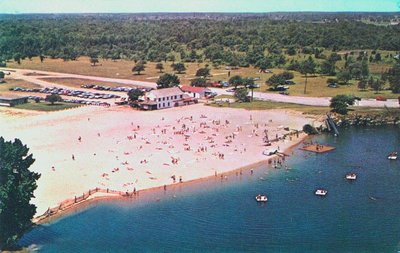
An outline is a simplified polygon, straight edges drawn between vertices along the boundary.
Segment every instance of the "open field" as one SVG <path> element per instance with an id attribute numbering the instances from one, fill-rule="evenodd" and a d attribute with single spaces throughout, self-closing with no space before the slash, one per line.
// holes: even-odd
<path id="1" fill-rule="evenodd" d="M 26 89 L 36 88 L 40 88 L 40 86 L 23 80 L 13 79 L 7 79 L 5 83 L 0 83 L 0 95 L 12 94 L 17 95 L 19 95 L 14 92 L 10 91 L 9 92 L 9 88 L 15 87 L 28 88 Z M 21 93 L 20 95 L 22 96 Z"/>
<path id="2" fill-rule="evenodd" d="M 102 86 L 117 87 L 125 86 L 126 87 L 134 87 L 131 85 L 126 85 L 119 83 L 108 82 L 100 81 L 94 81 L 85 79 L 73 78 L 39 78 L 42 80 L 53 83 L 65 85 L 74 88 L 80 88 L 82 84 L 83 85 L 88 84 L 93 84 Z"/>
<path id="3" fill-rule="evenodd" d="M 20 104 L 13 107 L 11 108 L 23 109 L 27 110 L 44 111 L 46 112 L 63 110 L 67 109 L 76 108 L 82 106 L 79 104 L 67 103 L 63 102 L 59 102 L 52 104 L 48 102 L 43 102 L 37 103 L 33 101 L 29 101 L 29 103 L 25 104 Z"/>
<path id="4" fill-rule="evenodd" d="M 9 61 L 8 66 L 12 68 L 24 68 L 28 69 L 69 73 L 77 74 L 126 79 L 150 82 L 156 82 L 161 73 L 155 68 L 156 62 L 147 62 L 145 71 L 138 75 L 134 75 L 131 70 L 135 64 L 133 61 L 121 60 L 117 61 L 105 60 L 100 59 L 98 65 L 92 67 L 87 57 L 81 57 L 76 61 L 64 61 L 60 59 L 46 59 L 42 64 L 37 57 L 31 60 L 23 60 L 20 65 Z M 326 83 L 327 79 L 331 77 L 317 75 L 313 77 L 308 78 L 307 93 L 303 93 L 305 79 L 300 73 L 294 72 L 295 76 L 293 80 L 297 84 L 291 86 L 289 90 L 290 95 L 296 96 L 330 97 L 339 94 L 352 94 L 364 98 L 373 98 L 379 95 L 388 98 L 397 98 L 399 94 L 392 94 L 391 91 L 384 90 L 377 94 L 373 91 L 369 90 L 365 91 L 359 91 L 357 87 L 358 80 L 350 80 L 350 85 L 341 85 L 337 88 L 329 88 Z M 254 91 L 269 92 L 268 86 L 265 82 L 272 76 L 272 73 L 259 73 L 257 69 L 252 67 L 229 70 L 225 66 L 221 66 L 217 69 L 211 68 L 211 81 L 228 81 L 230 76 L 239 75 L 245 77 L 260 78 L 255 82 L 261 86 Z M 206 63 L 184 63 L 187 69 L 186 72 L 178 75 L 183 85 L 189 85 L 191 79 L 193 79 L 198 68 L 205 67 Z M 64 79 L 42 78 L 46 80 L 75 87 L 88 83 L 91 81 L 79 79 Z M 378 75 L 390 67 L 389 63 L 384 61 L 381 63 L 369 63 L 370 74 Z M 163 62 L 164 66 L 164 73 L 172 73 L 171 62 Z M 307 55 L 300 54 L 288 58 L 303 60 Z M 111 86 L 121 86 L 114 83 L 100 82 L 96 82 L 96 84 Z M 274 74 L 280 73 L 284 71 L 281 67 L 271 69 Z M 339 69 L 344 64 L 343 60 L 337 63 Z M 394 52 L 381 52 L 383 58 L 388 54 Z M 323 60 L 316 59 L 317 63 Z M 356 53 L 353 57 L 357 57 Z"/>

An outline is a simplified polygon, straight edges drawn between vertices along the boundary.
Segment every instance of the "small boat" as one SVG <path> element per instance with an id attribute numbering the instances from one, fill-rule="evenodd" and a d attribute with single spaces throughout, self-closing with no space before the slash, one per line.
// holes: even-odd
<path id="1" fill-rule="evenodd" d="M 357 176 L 355 173 L 349 173 L 347 174 L 346 175 L 346 179 L 349 180 L 356 180 Z"/>
<path id="2" fill-rule="evenodd" d="M 267 200 L 267 196 L 258 194 L 255 198 L 257 202 L 267 202 L 268 198 Z"/>
<path id="3" fill-rule="evenodd" d="M 327 194 L 327 190 L 323 189 L 317 189 L 315 193 L 315 195 L 321 196 L 325 196 Z"/>
<path id="4" fill-rule="evenodd" d="M 398 155 L 397 152 L 392 152 L 388 155 L 388 159 L 391 160 L 396 160 Z"/>
<path id="5" fill-rule="evenodd" d="M 277 154 L 278 151 L 275 149 L 267 149 L 263 151 L 263 155 L 269 156 Z"/>

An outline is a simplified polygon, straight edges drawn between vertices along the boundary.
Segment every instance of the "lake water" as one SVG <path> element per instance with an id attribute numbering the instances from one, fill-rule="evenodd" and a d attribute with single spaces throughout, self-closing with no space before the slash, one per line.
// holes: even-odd
<path id="1" fill-rule="evenodd" d="M 389 161 L 387 157 L 388 153 L 395 150 L 400 151 L 400 129 L 395 127 L 383 127 L 379 128 L 360 128 L 342 129 L 339 139 L 329 135 L 317 136 L 312 140 L 337 147 L 335 151 L 323 154 L 307 153 L 296 148 L 286 163 L 290 169 L 271 169 L 266 166 L 256 169 L 251 176 L 249 171 L 244 171 L 242 176 L 230 175 L 223 182 L 218 178 L 190 185 L 183 185 L 168 189 L 165 194 L 163 190 L 142 194 L 137 199 L 99 203 L 54 222 L 36 228 L 21 240 L 22 245 L 38 244 L 41 252 L 397 252 L 400 248 L 400 161 Z M 265 204 L 257 203 L 254 198 L 257 193 L 267 194 L 269 201 Z M 349 171 L 358 174 L 357 180 L 351 183 L 343 178 Z M 314 191 L 319 187 L 327 188 L 328 192 L 326 197 L 315 196 Z"/>

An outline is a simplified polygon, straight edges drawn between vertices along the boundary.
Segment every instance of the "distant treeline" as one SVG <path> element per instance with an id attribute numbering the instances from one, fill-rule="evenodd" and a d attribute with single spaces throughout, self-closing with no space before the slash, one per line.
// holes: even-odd
<path id="1" fill-rule="evenodd" d="M 220 18 L 215 14 L 177 14 L 175 19 L 169 14 L 141 14 L 135 15 L 127 14 L 77 15 L 0 15 L 0 57 L 4 60 L 29 58 L 37 56 L 75 60 L 80 56 L 99 57 L 110 59 L 128 58 L 134 60 L 165 61 L 163 60 L 201 61 L 208 60 L 219 63 L 237 62 L 241 65 L 254 64 L 260 56 L 273 55 L 278 58 L 285 53 L 294 54 L 301 51 L 312 51 L 323 49 L 337 50 L 367 49 L 400 51 L 400 25 L 380 26 L 359 21 L 365 15 L 366 19 L 387 20 L 397 18 L 396 14 L 377 14 L 371 18 L 371 14 L 323 14 L 319 13 L 297 14 L 276 14 L 269 14 L 221 14 Z"/>

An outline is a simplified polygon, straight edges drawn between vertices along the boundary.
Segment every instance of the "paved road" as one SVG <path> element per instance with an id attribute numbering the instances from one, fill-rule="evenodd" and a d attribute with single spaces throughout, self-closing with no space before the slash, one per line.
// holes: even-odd
<path id="1" fill-rule="evenodd" d="M 291 96 L 278 94 L 274 93 L 270 93 L 254 92 L 254 98 L 265 101 L 270 101 L 279 102 L 300 104 L 304 105 L 317 106 L 329 106 L 331 97 L 313 97 Z M 356 101 L 356 104 L 353 106 L 364 107 L 382 107 L 386 106 L 392 108 L 399 108 L 399 103 L 397 99 L 389 99 L 386 101 L 377 101 L 374 99 L 363 99 L 360 101 Z M 220 95 L 233 95 L 233 92 L 227 92 L 226 90 L 222 90 L 217 88 L 211 88 L 212 91 L 217 93 Z"/>
<path id="2" fill-rule="evenodd" d="M 156 83 L 152 82 L 148 82 L 132 80 L 125 79 L 111 78 L 92 76 L 74 74 L 62 73 L 55 72 L 43 71 L 24 69 L 20 69 L 0 68 L 0 69 L 11 73 L 10 76 L 16 79 L 18 78 L 26 80 L 31 79 L 29 80 L 34 80 L 42 81 L 38 79 L 53 78 L 70 78 L 85 79 L 95 81 L 111 82 L 116 83 L 128 85 L 138 86 L 151 88 L 155 88 L 157 87 Z M 28 73 L 35 73 L 39 76 L 30 75 L 30 76 L 25 75 Z M 40 76 L 41 73 L 47 76 Z M 53 87 L 57 87 L 55 84 Z M 36 82 L 34 83 L 41 84 Z"/>
<path id="3" fill-rule="evenodd" d="M 11 73 L 10 77 L 17 79 L 21 79 L 47 87 L 71 88 L 65 85 L 56 84 L 44 81 L 43 78 L 56 78 L 54 77 L 63 78 L 77 78 L 98 81 L 112 82 L 121 84 L 139 86 L 151 88 L 156 88 L 156 83 L 152 82 L 147 82 L 124 79 L 109 78 L 103 77 L 91 76 L 72 74 L 42 71 L 23 69 L 15 69 L 3 68 L 3 70 L 12 72 Z M 330 102 L 330 97 L 313 97 L 291 96 L 284 95 L 273 93 L 254 92 L 254 98 L 266 101 L 282 102 L 287 103 L 291 103 L 314 106 L 329 106 Z M 377 101 L 374 99 L 362 99 L 361 101 L 357 101 L 354 106 L 365 107 L 382 107 L 386 106 L 392 108 L 399 108 L 399 103 L 397 99 L 389 99 L 386 101 Z M 220 95 L 233 95 L 233 93 L 222 89 L 212 88 L 210 89 Z M 26 76 L 27 73 L 34 73 L 48 75 L 46 76 Z"/>

